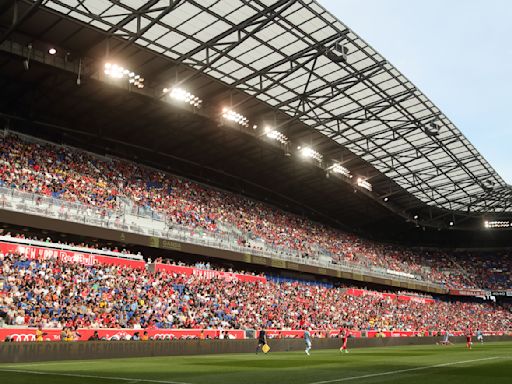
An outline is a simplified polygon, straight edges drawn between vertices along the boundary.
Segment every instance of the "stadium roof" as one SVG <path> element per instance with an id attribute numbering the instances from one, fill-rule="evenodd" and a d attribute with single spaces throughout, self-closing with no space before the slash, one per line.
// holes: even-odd
<path id="1" fill-rule="evenodd" d="M 255 0 L 251 1 L 231 0 L 154 0 L 143 2 L 136 0 L 111 1 L 99 0 L 64 1 L 51 0 L 42 2 L 45 6 L 125 39 L 128 43 L 135 43 L 220 80 L 283 111 L 295 120 L 299 120 L 349 149 L 425 203 L 452 210 L 482 212 L 512 211 L 512 190 L 449 119 L 419 90 L 383 57 L 346 26 L 313 0 Z"/>
<path id="2" fill-rule="evenodd" d="M 6 128 L 104 154 L 126 158 L 260 199 L 300 214 L 382 237 L 410 238 L 412 234 L 430 233 L 437 240 L 448 241 L 443 234 L 454 229 L 482 229 L 485 220 L 507 220 L 511 210 L 511 190 L 477 153 L 478 160 L 485 164 L 474 178 L 457 186 L 459 191 L 472 206 L 460 202 L 463 199 L 454 196 L 451 204 L 438 196 L 447 196 L 450 186 L 431 188 L 447 179 L 448 165 L 437 167 L 436 143 L 450 141 L 444 138 L 450 128 L 441 125 L 442 115 L 433 124 L 420 120 L 402 126 L 385 115 L 392 111 L 415 110 L 411 103 L 420 93 L 417 90 L 397 97 L 392 88 L 367 97 L 374 103 L 361 96 L 377 92 L 371 86 L 375 79 L 398 73 L 387 63 L 365 66 L 361 55 L 369 52 L 382 59 L 347 29 L 341 35 L 331 34 L 344 28 L 337 20 L 328 29 L 321 45 L 314 42 L 320 32 L 309 30 L 307 18 L 297 22 L 290 12 L 313 15 L 318 30 L 322 29 L 321 19 L 336 20 L 312 2 L 54 1 L 13 0 L 0 4 L 0 118 Z M 146 78 L 144 89 L 134 89 L 127 82 L 111 80 L 104 73 L 105 62 L 121 64 Z M 204 99 L 201 109 L 190 110 L 168 100 L 162 90 L 177 85 Z M 226 105 L 250 118 L 250 127 L 226 126 L 220 116 Z M 268 123 L 291 139 L 286 149 L 272 144 L 263 134 Z M 322 163 L 306 161 L 295 151 L 295 145 L 310 146 L 323 155 Z M 330 177 L 331 161 L 340 162 L 355 178 Z M 283 38 L 292 44 L 307 44 L 290 52 L 277 46 Z M 360 177 L 371 182 L 373 192 L 367 193 L 356 184 Z M 326 110 L 339 107 L 360 109 L 344 116 Z M 425 164 L 425 169 L 413 174 L 417 159 L 433 156 Z M 473 184 L 482 187 L 470 196 L 459 190 Z M 278 39 L 264 35 L 287 29 Z M 356 61 L 355 41 L 364 50 Z M 381 173 L 383 162 L 395 168 Z M 225 32 L 210 32 L 212 23 Z M 471 162 L 473 152 L 468 152 L 463 161 Z M 417 141 L 429 143 L 416 150 Z M 321 93 L 330 86 L 331 97 Z M 337 72 L 327 73 L 326 68 L 338 68 Z M 245 50 L 257 55 L 251 60 Z M 56 48 L 57 53 L 49 53 L 49 48 Z M 489 174 L 496 180 L 485 181 Z M 392 146 L 400 144 L 402 152 Z M 182 11 L 192 12 L 187 18 Z M 432 184 L 421 181 L 430 178 Z"/>

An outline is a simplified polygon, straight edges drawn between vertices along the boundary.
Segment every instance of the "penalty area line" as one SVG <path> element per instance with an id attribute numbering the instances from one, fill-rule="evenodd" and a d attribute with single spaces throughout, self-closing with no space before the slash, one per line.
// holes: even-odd
<path id="1" fill-rule="evenodd" d="M 383 376 L 399 374 L 404 373 L 424 370 L 456 365 L 484 361 L 493 360 L 502 358 L 500 356 L 491 357 L 485 358 L 468 360 L 446 363 L 439 364 L 428 366 L 411 368 L 384 372 L 363 375 L 357 376 L 346 377 L 337 379 L 321 381 L 313 382 L 308 384 L 326 384 L 368 378 Z"/>
<path id="2" fill-rule="evenodd" d="M 7 372 L 27 374 L 37 375 L 54 376 L 68 377 L 85 378 L 107 380 L 118 381 L 122 381 L 135 383 L 139 382 L 148 383 L 173 384 L 191 384 L 191 383 L 163 380 L 154 380 L 150 379 L 130 378 L 126 377 L 106 376 L 93 375 L 77 374 L 65 373 L 49 372 L 45 372 L 29 370 L 11 369 L 6 369 L 0 368 L 0 372 Z"/>

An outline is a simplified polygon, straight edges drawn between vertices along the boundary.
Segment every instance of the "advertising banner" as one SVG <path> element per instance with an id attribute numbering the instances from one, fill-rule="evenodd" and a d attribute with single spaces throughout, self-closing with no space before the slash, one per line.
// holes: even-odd
<path id="1" fill-rule="evenodd" d="M 190 267 L 173 265 L 156 263 L 155 266 L 155 271 L 165 271 L 166 273 L 170 273 L 183 274 L 188 276 L 193 275 L 211 279 L 212 278 L 216 278 L 223 279 L 229 281 L 257 282 L 265 283 L 268 280 L 263 276 L 256 276 L 236 273 L 220 271 Z"/>
<path id="2" fill-rule="evenodd" d="M 148 337 L 152 339 L 159 340 L 190 339 L 214 339 L 219 338 L 221 330 L 180 329 L 147 329 Z M 0 341 L 6 341 L 7 337 L 11 338 L 13 342 L 32 341 L 36 341 L 35 336 L 36 332 L 36 328 L 0 328 Z M 144 329 L 97 329 L 100 339 L 111 340 L 125 340 L 131 338 L 136 331 L 142 337 Z M 43 332 L 47 334 L 43 336 L 44 341 L 61 341 L 61 329 L 44 329 Z M 94 333 L 95 329 L 78 329 L 80 336 L 77 341 L 87 341 Z M 229 339 L 245 339 L 245 331 L 241 330 L 228 330 Z"/>
<path id="3" fill-rule="evenodd" d="M 137 260 L 125 259 L 121 257 L 108 256 L 95 254 L 93 249 L 90 253 L 82 251 L 78 252 L 69 250 L 65 250 L 20 244 L 16 243 L 0 242 L 0 252 L 4 253 L 15 253 L 24 255 L 30 259 L 44 260 L 45 259 L 56 258 L 64 262 L 81 264 L 91 266 L 97 264 L 115 265 L 126 266 L 133 268 L 144 268 L 146 263 L 142 260 Z"/>

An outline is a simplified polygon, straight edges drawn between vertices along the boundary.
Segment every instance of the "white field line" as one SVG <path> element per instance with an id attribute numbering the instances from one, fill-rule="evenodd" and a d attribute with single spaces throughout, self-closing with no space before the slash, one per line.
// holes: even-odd
<path id="1" fill-rule="evenodd" d="M 7 368 L 21 368 L 25 367 L 44 366 L 54 365 L 77 364 L 81 365 L 86 364 L 96 364 L 99 362 L 95 360 L 87 361 L 80 360 L 78 361 L 74 360 L 70 360 L 68 361 L 60 361 L 54 362 L 50 361 L 46 362 L 28 363 L 16 363 L 12 365 L 11 364 L 7 365 L 0 365 L 0 369 Z"/>
<path id="2" fill-rule="evenodd" d="M 6 369 L 0 368 L 0 372 L 8 372 L 38 375 L 56 376 L 69 377 L 84 378 L 97 379 L 117 381 L 122 381 L 135 383 L 139 382 L 146 383 L 174 384 L 189 384 L 191 383 L 179 382 L 177 381 L 159 380 L 144 379 L 123 377 L 109 376 L 88 375 L 82 374 L 70 374 L 66 373 L 46 372 L 34 371 L 30 370 L 10 369 Z"/>
<path id="3" fill-rule="evenodd" d="M 321 381 L 313 382 L 308 384 L 326 384 L 340 382 L 348 381 L 367 378 L 392 375 L 404 373 L 431 369 L 461 364 L 462 364 L 491 360 L 500 359 L 500 356 L 496 356 L 492 357 L 478 359 L 468 360 L 453 362 L 413 368 L 397 370 L 364 375 L 347 377 L 337 379 Z"/>

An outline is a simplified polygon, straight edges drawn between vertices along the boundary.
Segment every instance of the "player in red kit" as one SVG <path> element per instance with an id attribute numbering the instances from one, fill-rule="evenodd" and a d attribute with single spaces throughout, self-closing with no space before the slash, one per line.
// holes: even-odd
<path id="1" fill-rule="evenodd" d="M 340 348 L 340 353 L 343 352 L 348 353 L 347 344 L 349 333 L 348 329 L 345 328 L 340 330 L 340 337 L 342 338 L 343 342 L 342 346 Z"/>
<path id="2" fill-rule="evenodd" d="M 467 344 L 466 344 L 468 349 L 471 349 L 472 347 L 472 333 L 473 333 L 471 329 L 469 327 L 466 332 L 466 338 Z"/>

